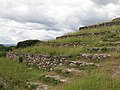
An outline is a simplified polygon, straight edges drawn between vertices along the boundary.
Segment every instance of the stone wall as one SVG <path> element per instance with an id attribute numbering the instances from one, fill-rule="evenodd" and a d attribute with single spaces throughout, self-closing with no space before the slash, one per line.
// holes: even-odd
<path id="1" fill-rule="evenodd" d="M 61 43 L 50 45 L 53 47 L 69 47 L 67 46 L 73 47 L 81 45 L 83 46 L 87 44 L 87 42 L 74 42 L 72 43 Z"/>
<path id="2" fill-rule="evenodd" d="M 70 56 L 52 56 L 40 54 L 32 54 L 28 53 L 24 54 L 15 52 L 9 52 L 6 54 L 6 58 L 15 60 L 22 63 L 25 63 L 29 66 L 35 66 L 40 69 L 40 68 L 53 70 L 53 69 L 59 65 L 64 65 L 62 64 L 68 63 L 68 58 L 69 60 Z M 107 54 L 80 54 L 76 56 L 77 58 L 82 59 L 99 60 L 103 60 L 111 57 L 111 55 Z"/>
<path id="3" fill-rule="evenodd" d="M 105 23 L 104 23 L 93 25 L 81 27 L 80 26 L 79 30 L 83 29 L 82 30 L 88 29 L 97 28 L 109 26 L 120 25 L 120 22 L 107 22 Z"/>
<path id="4" fill-rule="evenodd" d="M 67 38 L 74 37 L 89 37 L 90 35 L 90 37 L 103 35 L 110 33 L 109 31 L 103 31 L 105 32 L 101 32 L 89 33 L 80 34 L 70 35 L 66 35 L 55 38 L 57 39 Z"/>
<path id="5" fill-rule="evenodd" d="M 120 38 L 111 38 L 107 39 L 107 41 L 111 42 L 120 41 Z"/>
<path id="6" fill-rule="evenodd" d="M 52 69 L 57 66 L 60 65 L 64 64 L 67 60 L 69 58 L 66 56 L 51 56 L 40 54 L 28 54 L 30 53 L 25 54 L 14 52 L 10 52 L 6 54 L 6 58 L 17 60 L 18 62 L 22 62 L 25 63 L 30 66 L 36 66 L 37 68 Z"/>
<path id="7" fill-rule="evenodd" d="M 82 58 L 83 59 L 96 60 L 102 60 L 110 58 L 112 56 L 109 54 L 80 54 L 76 57 L 79 59 Z"/>
<path id="8" fill-rule="evenodd" d="M 107 47 L 94 47 L 90 48 L 87 48 L 87 51 L 92 52 L 110 52 L 117 51 L 117 48 Z"/>

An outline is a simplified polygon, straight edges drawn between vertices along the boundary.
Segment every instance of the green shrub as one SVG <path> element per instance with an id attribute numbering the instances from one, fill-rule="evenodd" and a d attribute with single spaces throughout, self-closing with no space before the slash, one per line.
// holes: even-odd
<path id="1" fill-rule="evenodd" d="M 18 42 L 16 47 L 19 48 L 23 48 L 31 46 L 34 46 L 36 43 L 41 42 L 43 41 L 35 40 L 25 40 L 27 41 Z"/>

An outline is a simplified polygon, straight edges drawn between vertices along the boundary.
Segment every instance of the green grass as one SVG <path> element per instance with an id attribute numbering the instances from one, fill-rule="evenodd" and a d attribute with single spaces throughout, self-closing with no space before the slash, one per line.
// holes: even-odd
<path id="1" fill-rule="evenodd" d="M 70 56 L 72 55 L 73 56 L 77 54 L 79 54 L 85 51 L 82 45 L 80 48 L 80 46 L 76 47 L 57 47 L 43 46 L 33 46 L 35 47 L 30 47 L 22 49 L 18 49 L 15 51 L 19 52 L 23 53 L 21 52 L 32 53 L 38 53 L 52 55 L 69 55 L 67 56 L 71 55 Z"/>
<path id="2" fill-rule="evenodd" d="M 19 63 L 15 61 L 6 59 L 4 58 L 0 58 L 0 65 L 1 63 L 0 68 L 0 76 L 5 77 L 3 76 L 7 76 L 7 77 L 19 80 L 30 80 L 37 79 L 40 75 L 40 74 L 44 73 L 42 71 L 34 68 L 30 69 L 28 69 L 28 67 L 24 64 Z"/>
<path id="3" fill-rule="evenodd" d="M 87 71 L 87 74 L 82 77 L 78 77 L 77 79 L 73 79 L 72 82 L 67 83 L 62 86 L 58 85 L 60 86 L 56 86 L 58 87 L 53 90 L 120 90 L 120 78 L 115 78 L 113 77 L 109 74 L 99 69 L 97 70 L 91 70 Z"/>
<path id="4" fill-rule="evenodd" d="M 10 84 L 9 88 L 12 88 L 8 90 L 12 90 L 15 86 L 16 90 L 18 90 L 17 87 L 21 88 L 22 86 L 22 90 L 25 86 L 25 84 L 27 81 L 38 80 L 40 75 L 42 75 L 44 72 L 41 70 L 36 69 L 34 68 L 28 69 L 28 68 L 25 64 L 19 63 L 15 61 L 3 58 L 0 58 L 0 77 L 2 77 L 6 79 Z"/>
<path id="5" fill-rule="evenodd" d="M 98 36 L 100 37 L 96 36 L 94 37 L 89 37 L 91 38 L 85 37 L 80 37 L 82 38 L 74 37 L 66 38 L 54 40 L 50 42 L 59 43 L 67 43 L 80 42 L 84 42 L 89 43 L 94 41 L 95 42 L 99 42 L 103 36 Z"/>

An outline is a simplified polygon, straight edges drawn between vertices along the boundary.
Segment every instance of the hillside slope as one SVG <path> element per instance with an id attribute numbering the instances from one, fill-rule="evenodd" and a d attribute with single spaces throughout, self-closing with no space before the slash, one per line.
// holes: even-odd
<path id="1" fill-rule="evenodd" d="M 9 59 L 2 58 L 0 59 L 0 63 L 2 63 L 0 67 L 0 78 L 1 76 L 0 83 L 0 88 L 4 90 L 3 88 L 6 88 L 10 90 L 43 90 L 120 90 L 120 85 L 119 87 L 120 81 L 120 34 L 120 23 L 119 19 L 115 19 L 111 22 L 89 26 L 82 27 L 79 31 L 62 36 L 58 37 L 54 40 L 49 41 L 40 43 L 39 42 L 33 46 L 22 48 L 18 48 L 6 54 L 6 58 L 8 58 Z M 8 63 L 7 65 L 5 64 Z M 8 82 L 3 82 L 6 81 Z"/>

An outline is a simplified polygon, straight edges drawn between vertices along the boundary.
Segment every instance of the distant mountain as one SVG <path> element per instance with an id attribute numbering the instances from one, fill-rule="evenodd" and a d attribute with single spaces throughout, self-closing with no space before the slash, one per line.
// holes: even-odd
<path id="1" fill-rule="evenodd" d="M 0 46 L 5 46 L 2 44 L 0 44 Z"/>
<path id="2" fill-rule="evenodd" d="M 16 46 L 16 44 L 0 44 L 0 46 Z"/>

